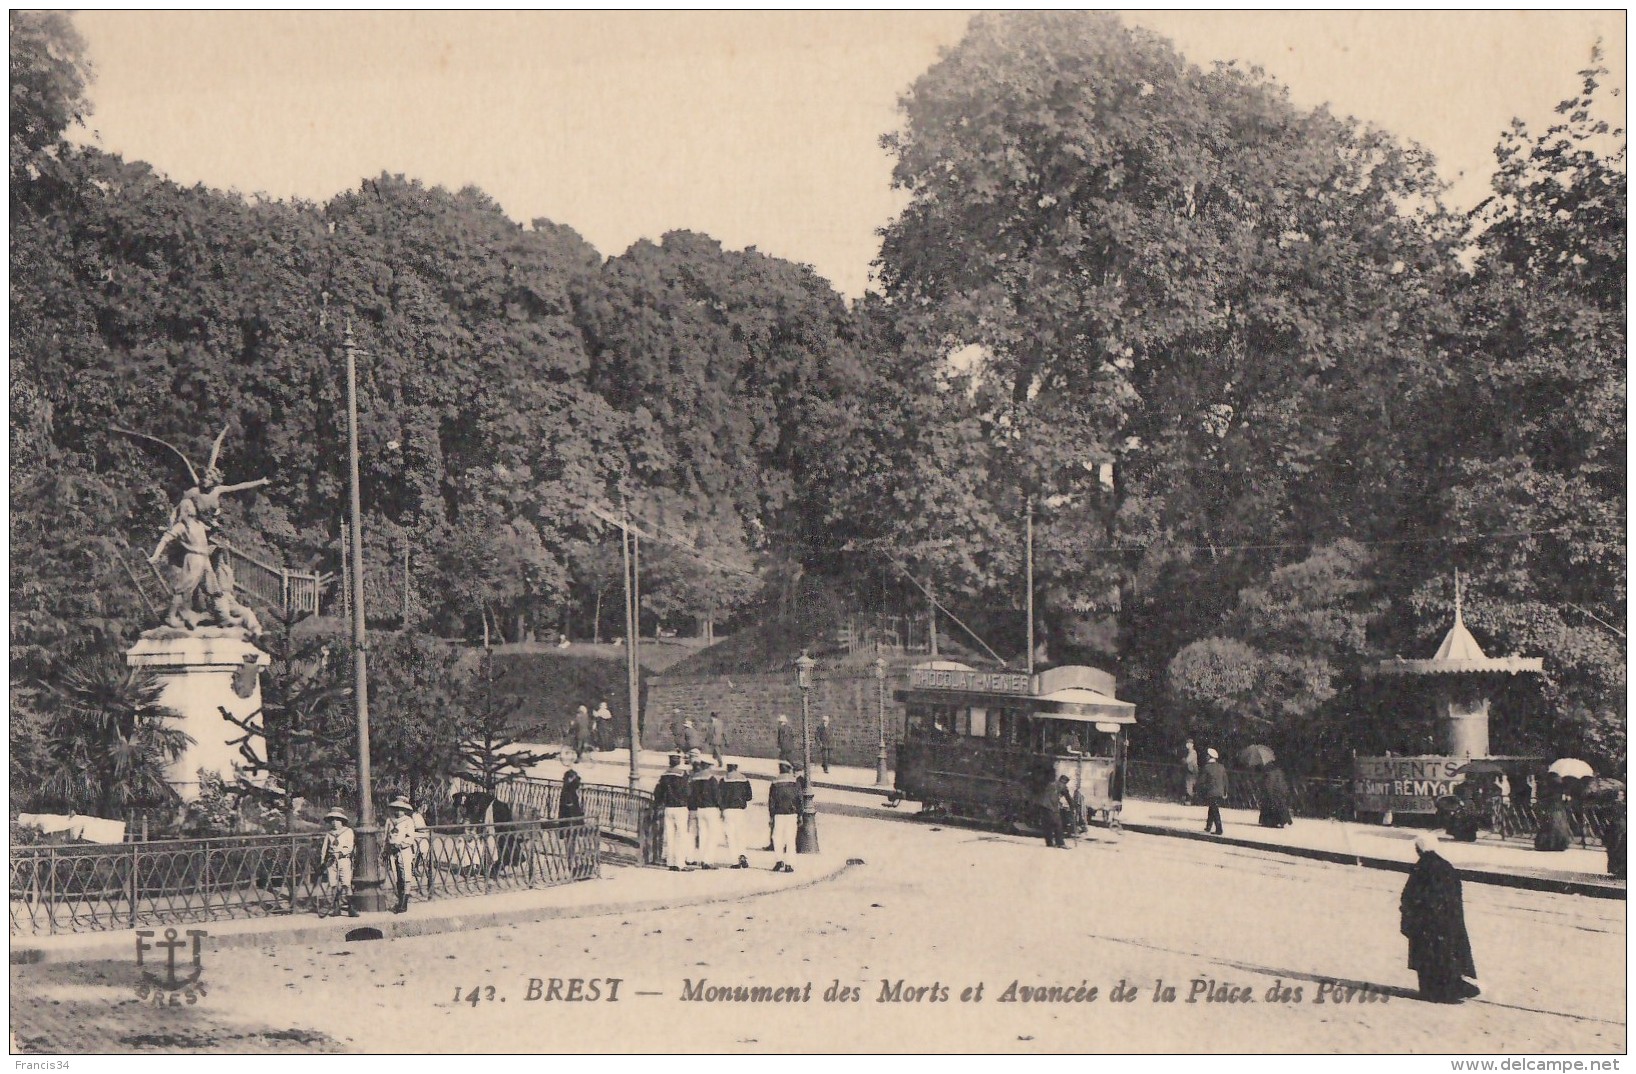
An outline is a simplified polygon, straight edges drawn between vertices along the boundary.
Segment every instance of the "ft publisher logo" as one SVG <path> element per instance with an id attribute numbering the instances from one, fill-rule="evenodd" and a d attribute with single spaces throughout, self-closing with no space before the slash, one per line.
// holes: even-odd
<path id="1" fill-rule="evenodd" d="M 177 928 L 166 928 L 163 941 L 152 942 L 157 933 L 153 931 L 136 931 L 136 963 L 142 979 L 135 989 L 137 997 L 157 1007 L 175 1007 L 194 1004 L 207 992 L 200 981 L 202 970 L 201 954 L 203 938 L 209 934 L 204 930 L 186 930 L 186 939 L 179 938 Z M 189 947 L 191 941 L 191 969 L 186 965 L 179 966 L 178 951 Z"/>

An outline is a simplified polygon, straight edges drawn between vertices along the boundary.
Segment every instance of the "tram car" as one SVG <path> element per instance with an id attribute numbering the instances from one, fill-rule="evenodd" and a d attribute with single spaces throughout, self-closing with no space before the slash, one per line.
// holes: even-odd
<path id="1" fill-rule="evenodd" d="M 1029 675 L 1018 672 L 979 670 L 957 662 L 933 661 L 910 668 L 908 687 L 893 694 L 905 707 L 905 731 L 897 752 L 895 799 L 918 801 L 926 813 L 959 817 L 1015 828 L 1036 827 L 1036 798 L 1046 782 L 1066 774 L 1079 821 L 1119 828 L 1128 747 L 1126 729 L 1136 722 L 1135 705 L 1115 698 L 1113 677 L 1097 668 L 1069 665 Z"/>

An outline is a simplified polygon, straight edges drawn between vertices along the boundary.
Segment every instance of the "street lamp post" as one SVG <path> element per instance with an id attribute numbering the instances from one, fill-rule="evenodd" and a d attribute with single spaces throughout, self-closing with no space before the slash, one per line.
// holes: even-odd
<path id="1" fill-rule="evenodd" d="M 816 663 L 804 649 L 795 662 L 802 704 L 803 795 L 796 840 L 796 853 L 801 854 L 820 852 L 815 809 L 810 750 L 810 733 L 809 696 L 812 683 L 812 672 Z"/>
<path id="2" fill-rule="evenodd" d="M 888 777 L 885 714 L 885 685 L 887 666 L 883 657 L 878 655 L 873 665 L 878 691 L 879 741 L 877 755 L 876 787 L 885 787 L 889 785 Z"/>
<path id="3" fill-rule="evenodd" d="M 346 327 L 343 345 L 346 369 L 350 511 L 351 608 L 357 748 L 356 769 L 359 798 L 353 904 L 359 911 L 376 912 L 385 910 L 379 828 L 375 824 L 371 767 L 363 568 L 356 381 L 356 348 L 350 323 Z"/>

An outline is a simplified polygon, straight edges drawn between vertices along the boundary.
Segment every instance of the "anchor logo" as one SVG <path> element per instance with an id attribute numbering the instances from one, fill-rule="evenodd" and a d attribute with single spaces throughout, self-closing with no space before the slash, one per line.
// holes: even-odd
<path id="1" fill-rule="evenodd" d="M 187 939 L 178 939 L 178 929 L 166 928 L 164 941 L 153 943 L 147 942 L 157 934 L 153 931 L 137 931 L 136 936 L 137 966 L 141 973 L 144 983 L 138 987 L 138 996 L 145 999 L 150 991 L 168 993 L 189 992 L 188 1003 L 194 1002 L 193 992 L 203 992 L 203 988 L 195 988 L 202 972 L 201 951 L 202 939 L 209 934 L 204 930 L 189 929 L 186 933 Z M 184 977 L 177 977 L 178 950 L 187 946 L 191 940 L 191 972 Z M 165 950 L 164 976 L 160 976 L 149 969 L 145 957 L 147 953 L 156 950 Z"/>

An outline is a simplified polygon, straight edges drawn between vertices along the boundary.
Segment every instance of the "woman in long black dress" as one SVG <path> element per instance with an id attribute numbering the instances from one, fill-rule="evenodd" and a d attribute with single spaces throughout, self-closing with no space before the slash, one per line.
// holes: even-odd
<path id="1" fill-rule="evenodd" d="M 575 819 L 584 817 L 584 811 L 581 795 L 582 780 L 575 769 L 571 767 L 565 771 L 559 803 L 559 819 Z"/>
<path id="2" fill-rule="evenodd" d="M 1569 821 L 1568 806 L 1561 779 L 1554 774 L 1547 774 L 1545 789 L 1541 793 L 1540 811 L 1534 849 L 1541 851 L 1567 851 L 1572 841 L 1572 834 Z"/>
<path id="3" fill-rule="evenodd" d="M 1262 780 L 1261 806 L 1259 823 L 1263 826 L 1281 828 L 1291 824 L 1293 820 L 1290 808 L 1290 789 L 1287 779 L 1278 766 L 1271 764 L 1264 769 Z"/>

